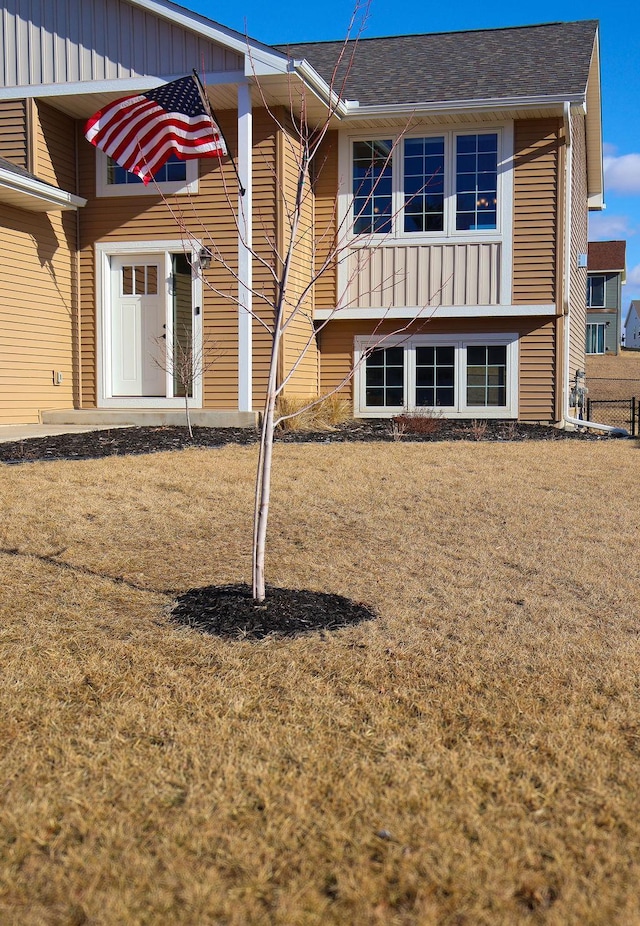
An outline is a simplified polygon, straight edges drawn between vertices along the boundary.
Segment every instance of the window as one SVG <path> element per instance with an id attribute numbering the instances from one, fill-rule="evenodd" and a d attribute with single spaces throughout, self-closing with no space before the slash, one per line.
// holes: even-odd
<path id="1" fill-rule="evenodd" d="M 456 230 L 491 230 L 497 228 L 497 134 L 460 135 L 456 137 Z"/>
<path id="2" fill-rule="evenodd" d="M 134 174 L 122 168 L 103 152 L 96 149 L 96 190 L 98 196 L 131 196 L 169 194 L 196 193 L 198 189 L 198 161 L 194 159 L 185 161 L 172 154 L 155 175 L 155 180 L 146 185 Z"/>
<path id="3" fill-rule="evenodd" d="M 458 337 L 417 335 L 406 338 L 393 337 L 386 346 L 374 347 L 368 337 L 357 337 L 355 343 L 356 375 L 356 414 L 367 416 L 389 415 L 403 410 L 436 409 L 451 417 L 517 417 L 517 334 L 495 336 L 470 335 Z"/>
<path id="4" fill-rule="evenodd" d="M 472 133 L 450 133 L 417 137 L 353 140 L 351 151 L 351 185 L 353 228 L 354 234 L 446 234 L 498 231 L 498 172 L 500 133 L 491 131 Z"/>
<path id="5" fill-rule="evenodd" d="M 178 158 L 175 154 L 172 154 L 162 167 L 155 174 L 156 183 L 179 182 L 186 182 L 186 170 L 187 162 Z M 135 174 L 121 167 L 111 157 L 107 157 L 107 185 L 121 185 L 142 184 L 142 180 Z"/>
<path id="6" fill-rule="evenodd" d="M 404 352 L 402 347 L 392 347 L 390 348 L 374 350 L 367 359 L 366 366 L 366 401 L 368 406 L 375 407 L 402 407 L 404 403 Z"/>
<path id="7" fill-rule="evenodd" d="M 392 148 L 392 140 L 358 142 L 354 143 L 353 160 L 353 188 L 354 230 L 356 234 L 367 233 L 388 233 L 392 226 L 392 178 L 390 157 Z"/>
<path id="8" fill-rule="evenodd" d="M 506 402 L 506 345 L 497 346 L 468 346 L 467 351 L 467 403 L 468 407 L 479 406 L 504 406 Z"/>
<path id="9" fill-rule="evenodd" d="M 587 354 L 605 354 L 605 333 L 606 323 L 588 323 L 586 327 L 586 345 L 585 349 Z"/>
<path id="10" fill-rule="evenodd" d="M 601 308 L 605 307 L 605 283 L 606 279 L 604 275 L 595 275 L 587 277 L 587 306 L 591 308 Z"/>
<path id="11" fill-rule="evenodd" d="M 444 231 L 444 137 L 433 138 L 409 138 L 404 141 L 404 228 L 405 233 L 418 232 Z"/>

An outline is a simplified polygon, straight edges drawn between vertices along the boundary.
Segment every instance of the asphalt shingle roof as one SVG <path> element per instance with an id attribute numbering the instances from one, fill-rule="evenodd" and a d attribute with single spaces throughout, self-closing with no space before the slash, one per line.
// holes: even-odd
<path id="1" fill-rule="evenodd" d="M 588 271 L 605 271 L 624 270 L 626 265 L 625 255 L 626 253 L 626 241 L 616 240 L 612 241 L 589 242 L 588 246 Z"/>
<path id="2" fill-rule="evenodd" d="M 595 20 L 507 28 L 361 39 L 356 43 L 349 43 L 354 52 L 353 63 L 341 96 L 346 99 L 357 100 L 363 105 L 434 102 L 584 93 L 598 25 Z M 274 46 L 295 59 L 306 59 L 327 83 L 331 82 L 333 68 L 344 43 L 339 41 Z M 333 89 L 340 91 L 345 64 Z"/>
<path id="3" fill-rule="evenodd" d="M 0 168 L 9 172 L 11 172 L 23 177 L 37 180 L 38 178 L 33 174 L 3 157 L 0 157 Z"/>

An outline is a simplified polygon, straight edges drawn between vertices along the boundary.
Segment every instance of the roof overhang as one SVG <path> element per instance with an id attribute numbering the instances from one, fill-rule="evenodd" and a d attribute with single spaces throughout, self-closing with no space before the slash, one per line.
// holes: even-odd
<path id="1" fill-rule="evenodd" d="M 347 103 L 347 117 L 350 122 L 381 118 L 439 117 L 452 114 L 477 113 L 494 113 L 498 115 L 513 115 L 514 111 L 528 112 L 533 111 L 542 111 L 562 116 L 563 106 L 567 99 L 566 95 L 559 94 L 554 96 L 516 97 L 440 101 L 407 103 L 395 105 L 368 105 L 364 106 L 352 101 Z M 577 95 L 569 101 L 573 104 L 585 102 L 583 95 Z"/>
<path id="2" fill-rule="evenodd" d="M 67 211 L 76 210 L 86 204 L 86 199 L 56 188 L 29 175 L 15 172 L 0 166 L 0 202 L 14 207 L 33 212 Z"/>
<path id="3" fill-rule="evenodd" d="M 602 106 L 600 72 L 599 34 L 596 32 L 585 98 L 586 114 L 585 123 L 587 158 L 587 184 L 588 204 L 589 210 L 601 210 L 605 208 L 604 197 L 603 147 L 602 130 Z"/>

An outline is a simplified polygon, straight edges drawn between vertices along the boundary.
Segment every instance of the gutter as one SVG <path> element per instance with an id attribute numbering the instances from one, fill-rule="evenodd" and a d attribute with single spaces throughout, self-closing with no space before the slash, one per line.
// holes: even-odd
<path id="1" fill-rule="evenodd" d="M 563 107 L 567 102 L 567 96 L 560 94 L 549 94 L 524 97 L 515 97 L 493 98 L 404 103 L 391 105 L 385 104 L 362 104 L 356 101 L 346 101 L 347 111 L 350 120 L 367 119 L 378 117 L 418 116 L 444 113 L 449 114 L 459 112 L 491 112 L 503 109 L 533 110 Z M 584 112 L 584 97 L 580 93 L 568 98 L 573 109 L 581 108 Z"/>
<path id="2" fill-rule="evenodd" d="M 576 418 L 569 413 L 570 389 L 569 369 L 570 357 L 570 290 L 571 268 L 571 228 L 572 192 L 572 153 L 571 102 L 564 100 L 564 122 L 566 145 L 565 172 L 565 247 L 564 270 L 563 314 L 564 356 L 563 397 L 563 406 L 565 410 L 562 422 L 564 426 L 568 425 L 584 428 L 599 430 L 617 437 L 630 437 L 629 433 L 624 429 L 604 424 Z M 576 371 L 576 377 L 580 371 Z"/>
<path id="3" fill-rule="evenodd" d="M 326 103 L 331 112 L 335 115 L 342 118 L 349 113 L 349 108 L 352 104 L 342 99 L 339 95 L 334 92 L 326 82 L 308 62 L 306 59 L 298 59 L 292 61 L 292 69 L 300 76 L 303 81 L 316 95 L 322 102 Z"/>
<path id="4" fill-rule="evenodd" d="M 48 205 L 51 209 L 74 210 L 86 205 L 87 200 L 83 198 L 59 189 L 41 181 L 36 178 L 9 170 L 0 167 L 0 187 L 25 195 Z"/>

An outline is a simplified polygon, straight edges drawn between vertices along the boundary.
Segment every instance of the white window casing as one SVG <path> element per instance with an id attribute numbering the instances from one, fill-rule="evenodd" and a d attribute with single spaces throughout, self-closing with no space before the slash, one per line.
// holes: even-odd
<path id="1" fill-rule="evenodd" d="M 186 169 L 186 180 L 171 182 L 159 182 L 150 181 L 147 185 L 143 183 L 123 184 L 111 184 L 107 182 L 108 176 L 108 157 L 101 149 L 96 149 L 96 197 L 117 197 L 150 196 L 194 194 L 198 192 L 199 182 L 198 159 L 191 159 L 184 161 Z"/>
<path id="2" fill-rule="evenodd" d="M 429 410 L 448 418 L 518 418 L 518 335 L 514 333 L 499 333 L 466 335 L 457 333 L 452 335 L 395 335 L 387 337 L 356 336 L 354 340 L 354 416 L 359 417 L 381 418 L 417 410 L 423 413 Z M 455 350 L 455 406 L 437 407 L 415 406 L 416 375 L 415 348 L 423 347 L 452 346 Z M 467 406 L 467 346 L 506 346 L 506 402 L 504 406 Z M 402 346 L 404 350 L 404 405 L 392 407 L 366 407 L 366 359 L 373 349 Z"/>
<path id="3" fill-rule="evenodd" d="M 506 306 L 511 303 L 512 279 L 513 183 L 513 156 L 514 138 L 513 121 L 442 128 L 433 126 L 413 129 L 404 136 L 401 129 L 395 132 L 388 129 L 372 130 L 339 134 L 339 151 L 338 227 L 342 230 L 341 237 L 349 249 L 373 247 L 394 248 L 435 245 L 499 243 L 501 251 L 500 264 L 500 304 Z M 496 133 L 498 137 L 497 216 L 497 229 L 455 230 L 456 203 L 455 188 L 456 167 L 455 160 L 455 136 Z M 403 218 L 404 178 L 403 173 L 403 138 L 444 137 L 445 143 L 445 230 L 441 232 L 403 232 Z M 353 197 L 352 192 L 353 144 L 357 141 L 374 141 L 389 138 L 395 143 L 392 172 L 394 228 L 391 233 L 353 235 Z M 341 260 L 338 266 L 338 292 L 342 297 L 348 290 L 348 260 Z"/>

